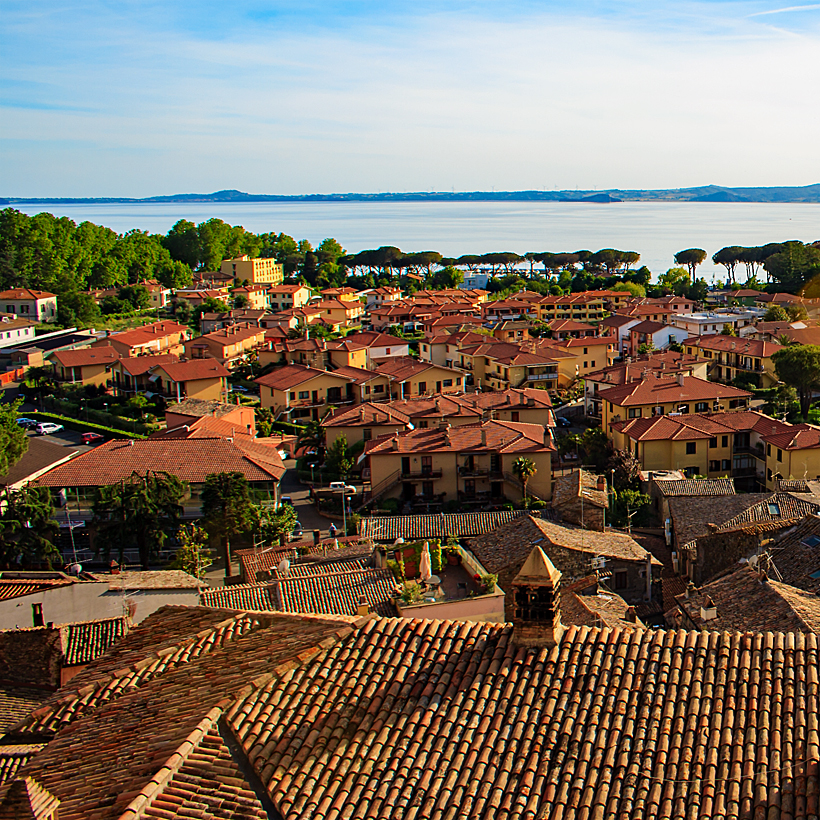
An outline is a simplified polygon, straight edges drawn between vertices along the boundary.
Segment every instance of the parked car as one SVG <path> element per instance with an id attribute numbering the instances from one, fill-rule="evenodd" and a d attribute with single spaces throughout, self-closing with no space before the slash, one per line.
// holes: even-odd
<path id="1" fill-rule="evenodd" d="M 297 520 L 291 533 L 291 540 L 293 541 L 300 540 L 303 536 L 304 531 L 301 523 Z"/>
<path id="2" fill-rule="evenodd" d="M 245 386 L 235 384 L 231 386 L 230 390 L 233 392 L 247 393 L 249 392 L 248 388 L 244 387 Z"/>
<path id="3" fill-rule="evenodd" d="M 56 433 L 64 429 L 63 425 L 47 422 L 42 422 L 37 424 L 35 430 L 37 435 L 48 435 Z"/>
<path id="4" fill-rule="evenodd" d="M 288 496 L 282 496 L 280 500 L 280 504 L 283 506 L 287 505 L 293 507 L 294 505 L 293 504 L 292 497 Z"/>
<path id="5" fill-rule="evenodd" d="M 81 435 L 82 443 L 88 445 L 95 445 L 101 443 L 105 440 L 105 437 L 101 434 L 94 432 L 86 432 Z"/>
<path id="6" fill-rule="evenodd" d="M 36 427 L 38 423 L 36 420 L 23 417 L 19 417 L 17 420 L 17 424 L 27 429 L 31 429 Z"/>
<path id="7" fill-rule="evenodd" d="M 340 481 L 330 482 L 329 489 L 333 492 L 342 492 L 345 494 L 356 494 L 356 488 L 351 485 L 346 485 L 345 482 Z"/>
<path id="8" fill-rule="evenodd" d="M 572 423 L 570 419 L 565 417 L 557 417 L 556 422 L 559 427 L 567 428 L 572 426 Z"/>

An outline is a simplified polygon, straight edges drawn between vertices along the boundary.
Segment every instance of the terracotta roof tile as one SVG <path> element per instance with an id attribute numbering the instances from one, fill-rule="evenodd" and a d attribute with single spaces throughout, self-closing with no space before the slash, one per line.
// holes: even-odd
<path id="1" fill-rule="evenodd" d="M 219 378 L 226 378 L 230 372 L 216 359 L 207 357 L 200 359 L 192 359 L 185 361 L 168 362 L 156 365 L 156 369 L 160 369 L 174 382 L 184 382 L 196 380 Z"/>
<path id="2" fill-rule="evenodd" d="M 102 655 L 128 632 L 128 624 L 126 618 L 113 618 L 101 620 L 65 624 L 60 628 L 65 666 L 71 666 L 88 664 Z"/>
<path id="3" fill-rule="evenodd" d="M 0 745 L 0 784 L 13 780 L 16 776 L 18 771 L 29 761 L 36 752 L 40 751 L 44 748 L 45 744 L 18 744 L 16 745 Z"/>
<path id="4" fill-rule="evenodd" d="M 669 480 L 655 479 L 654 483 L 660 494 L 666 497 L 699 496 L 721 496 L 734 495 L 735 491 L 733 479 L 726 478 L 718 479 L 695 479 Z"/>
<path id="5" fill-rule="evenodd" d="M 687 402 L 723 398 L 749 398 L 751 393 L 734 387 L 704 380 L 688 375 L 682 375 L 683 385 L 679 384 L 678 378 L 655 378 L 651 375 L 644 380 L 602 390 L 598 394 L 601 399 L 619 406 L 651 405 L 675 402 Z"/>
<path id="6" fill-rule="evenodd" d="M 46 357 L 65 367 L 80 367 L 98 364 L 112 364 L 120 359 L 120 354 L 111 346 L 93 347 L 54 351 Z"/>
<path id="7" fill-rule="evenodd" d="M 400 537 L 413 541 L 425 538 L 446 538 L 450 536 L 461 537 L 476 536 L 491 532 L 500 526 L 524 514 L 522 511 L 508 511 L 460 513 L 429 515 L 362 517 L 359 523 L 359 530 L 361 535 L 376 541 L 391 542 Z"/>

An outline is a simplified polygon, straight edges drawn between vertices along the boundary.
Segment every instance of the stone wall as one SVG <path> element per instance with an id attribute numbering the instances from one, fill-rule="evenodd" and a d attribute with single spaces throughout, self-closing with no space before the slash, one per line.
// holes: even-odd
<path id="1" fill-rule="evenodd" d="M 707 583 L 716 575 L 734 564 L 742 557 L 748 557 L 759 552 L 762 537 L 768 540 L 775 534 L 770 531 L 760 534 L 741 530 L 733 531 L 717 532 L 697 538 L 697 557 L 693 567 L 694 575 L 692 579 L 697 587 Z"/>
<path id="2" fill-rule="evenodd" d="M 51 626 L 0 632 L 0 683 L 6 685 L 56 689 L 61 685 L 61 672 L 63 657 L 60 630 Z"/>

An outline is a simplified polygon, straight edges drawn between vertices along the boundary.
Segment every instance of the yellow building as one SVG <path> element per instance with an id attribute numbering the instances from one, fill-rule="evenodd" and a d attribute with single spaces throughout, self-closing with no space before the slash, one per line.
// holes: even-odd
<path id="1" fill-rule="evenodd" d="M 762 437 L 765 444 L 766 486 L 767 490 L 777 490 L 777 479 L 820 479 L 820 428 L 807 424 L 789 425 L 787 429 L 778 429 Z"/>
<path id="2" fill-rule="evenodd" d="M 408 415 L 392 408 L 389 403 L 377 404 L 367 402 L 356 407 L 336 409 L 322 420 L 322 426 L 326 431 L 326 441 L 328 448 L 341 436 L 345 436 L 348 445 L 351 446 L 360 441 L 372 441 L 382 436 L 404 431 L 413 428 Z"/>
<path id="3" fill-rule="evenodd" d="M 204 359 L 164 363 L 151 368 L 148 378 L 154 386 L 154 391 L 175 399 L 179 402 L 186 398 L 225 402 L 227 395 L 227 383 L 228 371 L 216 359 L 209 358 Z"/>
<path id="4" fill-rule="evenodd" d="M 384 358 L 376 365 L 375 371 L 389 380 L 391 398 L 396 399 L 435 394 L 461 392 L 464 388 L 464 374 L 459 371 L 419 361 L 411 357 L 397 357 Z"/>
<path id="5" fill-rule="evenodd" d="M 247 301 L 247 307 L 251 309 L 260 310 L 267 310 L 269 306 L 269 292 L 266 286 L 259 284 L 246 285 L 235 288 L 232 295 L 235 301 L 239 297 L 244 297 Z"/>
<path id="6" fill-rule="evenodd" d="M 353 325 L 359 323 L 364 314 L 365 310 L 363 303 L 358 300 L 324 299 L 312 306 L 321 313 L 322 322 L 340 327 Z"/>
<path id="7" fill-rule="evenodd" d="M 599 391 L 601 403 L 603 428 L 611 436 L 611 426 L 614 422 L 671 414 L 706 413 L 715 411 L 745 409 L 752 394 L 731 386 L 707 381 L 682 373 L 672 377 L 660 376 L 650 372 L 646 377 L 636 381 Z"/>
<path id="8" fill-rule="evenodd" d="M 748 376 L 754 379 L 759 388 L 769 388 L 778 383 L 772 356 L 783 347 L 779 344 L 756 339 L 732 337 L 719 334 L 688 338 L 684 343 L 686 353 L 697 355 L 709 361 L 709 379 L 729 383 L 739 376 Z"/>
<path id="9" fill-rule="evenodd" d="M 223 260 L 221 267 L 221 273 L 232 275 L 235 282 L 242 282 L 246 280 L 252 284 L 259 284 L 278 285 L 282 284 L 284 277 L 284 270 L 283 265 L 274 259 L 266 258 L 254 258 L 245 255 L 235 258 Z"/>
<path id="10" fill-rule="evenodd" d="M 311 289 L 303 285 L 291 285 L 279 284 L 271 287 L 268 291 L 269 307 L 272 312 L 277 312 L 301 307 L 307 303 L 311 297 Z"/>
<path id="11" fill-rule="evenodd" d="M 120 354 L 111 346 L 105 347 L 92 347 L 68 350 L 55 351 L 46 357 L 46 361 L 50 363 L 58 380 L 74 384 L 91 385 L 106 385 L 112 381 L 112 370 L 114 366 L 120 359 Z"/>
<path id="12" fill-rule="evenodd" d="M 365 450 L 371 477 L 372 499 L 395 498 L 411 506 L 440 505 L 449 501 L 457 501 L 466 508 L 479 508 L 508 499 L 518 500 L 523 496 L 523 486 L 514 473 L 513 464 L 518 457 L 532 460 L 537 470 L 527 483 L 527 495 L 549 500 L 552 493 L 552 455 L 555 449 L 549 429 L 540 425 L 497 421 L 487 421 L 478 424 L 453 427 L 447 424 L 438 427 L 397 433 L 392 436 L 372 441 Z"/>
<path id="13" fill-rule="evenodd" d="M 232 369 L 247 360 L 252 353 L 265 343 L 266 329 L 246 323 L 237 323 L 185 342 L 185 354 L 192 359 L 212 358 L 219 361 L 228 368 Z"/>

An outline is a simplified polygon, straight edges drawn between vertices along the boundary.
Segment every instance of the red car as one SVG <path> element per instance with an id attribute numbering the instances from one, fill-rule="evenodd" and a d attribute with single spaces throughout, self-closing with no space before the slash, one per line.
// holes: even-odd
<path id="1" fill-rule="evenodd" d="M 104 436 L 101 434 L 93 432 L 86 432 L 81 435 L 83 444 L 90 445 L 95 445 L 101 443 L 105 440 Z"/>

